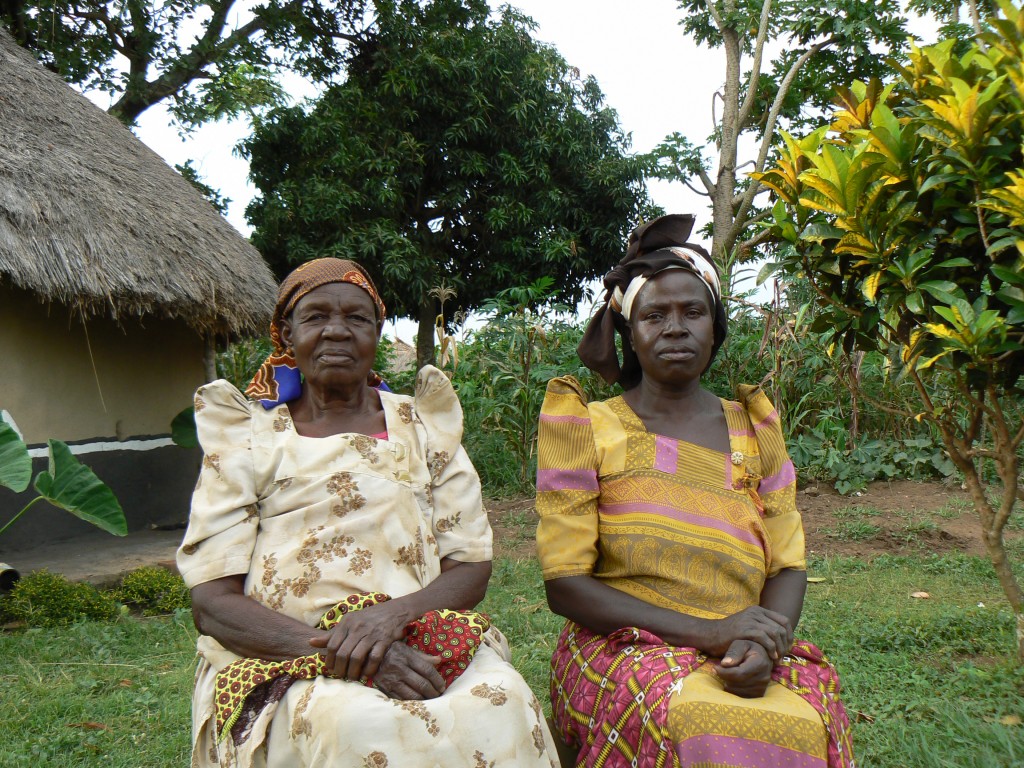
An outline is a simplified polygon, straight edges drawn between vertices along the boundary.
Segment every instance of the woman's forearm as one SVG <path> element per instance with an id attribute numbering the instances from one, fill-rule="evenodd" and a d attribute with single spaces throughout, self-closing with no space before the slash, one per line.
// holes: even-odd
<path id="1" fill-rule="evenodd" d="M 311 638 L 327 636 L 327 632 L 313 627 L 266 607 L 244 595 L 244 575 L 223 578 L 198 585 L 191 591 L 194 621 L 200 633 L 213 637 L 227 649 L 241 656 L 271 660 L 293 659 L 317 651 L 310 643 Z M 402 614 L 395 621 L 398 628 L 432 610 L 444 608 L 469 610 L 483 599 L 491 570 L 491 562 L 463 563 L 452 560 L 444 560 L 440 577 L 417 592 L 380 604 L 380 608 L 393 616 L 397 610 Z M 372 611 L 376 606 L 363 610 Z"/>
<path id="2" fill-rule="evenodd" d="M 765 608 L 782 614 L 788 617 L 794 632 L 801 616 L 807 584 L 805 571 L 790 569 L 782 569 L 778 574 L 766 580 L 761 592 L 760 605 Z"/>
<path id="3" fill-rule="evenodd" d="M 574 576 L 545 581 L 549 605 L 553 611 L 599 634 L 608 634 L 623 627 L 634 626 L 647 630 L 671 645 L 712 651 L 715 620 L 698 618 L 655 606 L 612 587 L 590 576 Z"/>
<path id="4" fill-rule="evenodd" d="M 430 611 L 439 609 L 470 610 L 483 600 L 491 573 L 491 562 L 461 562 L 447 558 L 441 561 L 441 573 L 434 581 L 416 592 L 391 600 L 392 608 L 401 606 L 408 621 L 412 621 Z"/>
<path id="5" fill-rule="evenodd" d="M 228 650 L 244 657 L 278 661 L 293 659 L 316 651 L 310 644 L 311 638 L 325 634 L 323 630 L 312 627 L 269 608 L 244 595 L 244 576 L 232 576 L 198 585 L 191 591 L 194 620 L 199 631 L 215 639 Z"/>

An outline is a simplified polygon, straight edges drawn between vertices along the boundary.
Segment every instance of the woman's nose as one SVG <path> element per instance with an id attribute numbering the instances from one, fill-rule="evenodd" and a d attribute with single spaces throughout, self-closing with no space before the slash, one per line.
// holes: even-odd
<path id="1" fill-rule="evenodd" d="M 346 323 L 340 320 L 333 320 L 325 324 L 322 333 L 323 336 L 333 338 L 346 337 L 350 334 Z"/>
<path id="2" fill-rule="evenodd" d="M 666 333 L 682 335 L 688 335 L 689 331 L 685 320 L 681 317 L 671 314 L 666 318 L 665 329 Z"/>

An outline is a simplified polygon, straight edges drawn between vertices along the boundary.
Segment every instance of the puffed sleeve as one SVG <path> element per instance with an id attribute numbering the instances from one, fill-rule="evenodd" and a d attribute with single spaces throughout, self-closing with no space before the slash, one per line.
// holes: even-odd
<path id="1" fill-rule="evenodd" d="M 189 588 L 224 576 L 248 573 L 258 530 L 259 515 L 252 447 L 250 402 L 232 384 L 222 379 L 199 388 L 195 396 L 195 419 L 199 441 L 204 453 L 198 481 L 193 496 L 188 528 L 177 554 L 177 567 Z"/>
<path id="2" fill-rule="evenodd" d="M 761 465 L 761 477 L 756 488 L 765 509 L 763 521 L 771 543 L 771 559 L 768 565 L 768 577 L 774 576 L 784 568 L 806 570 L 804 530 L 801 517 L 796 505 L 796 472 L 787 451 L 780 418 L 772 403 L 759 387 L 741 386 L 738 390 L 739 400 L 746 410 L 752 424 Z"/>
<path id="3" fill-rule="evenodd" d="M 461 443 L 463 432 L 463 413 L 457 396 L 448 378 L 434 366 L 424 366 L 417 375 L 415 395 L 415 409 L 426 433 L 425 451 L 431 483 L 430 492 L 433 507 L 432 532 L 437 542 L 440 558 L 448 557 L 461 562 L 479 562 L 492 560 L 492 532 L 483 503 L 479 477 Z"/>
<path id="4" fill-rule="evenodd" d="M 598 473 L 599 463 L 585 393 L 573 377 L 553 378 L 548 385 L 539 420 L 537 490 L 536 507 L 540 518 L 537 531 L 537 549 L 544 580 L 591 574 L 598 557 Z"/>

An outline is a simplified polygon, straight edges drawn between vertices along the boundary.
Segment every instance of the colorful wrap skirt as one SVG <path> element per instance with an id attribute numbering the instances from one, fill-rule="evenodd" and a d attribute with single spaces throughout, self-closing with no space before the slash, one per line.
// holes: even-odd
<path id="1" fill-rule="evenodd" d="M 552 662 L 551 691 L 553 720 L 562 740 L 578 751 L 576 765 L 580 768 L 661 768 L 666 765 L 675 768 L 855 768 L 848 720 L 839 696 L 839 681 L 834 668 L 814 645 L 799 640 L 775 668 L 765 697 L 748 700 L 725 692 L 714 671 L 714 664 L 696 649 L 670 646 L 651 633 L 630 626 L 603 637 L 569 621 L 561 633 Z"/>

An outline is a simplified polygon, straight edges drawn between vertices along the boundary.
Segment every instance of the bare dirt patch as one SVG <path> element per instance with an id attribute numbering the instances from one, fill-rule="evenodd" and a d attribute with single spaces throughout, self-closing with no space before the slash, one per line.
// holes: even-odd
<path id="1" fill-rule="evenodd" d="M 847 556 L 869 559 L 881 554 L 920 554 L 958 552 L 970 555 L 986 556 L 978 522 L 969 495 L 957 485 L 934 482 L 893 481 L 873 483 L 859 495 L 841 496 L 828 484 L 812 484 L 799 488 L 797 502 L 803 516 L 808 553 Z M 486 505 L 495 536 L 495 555 L 516 558 L 533 557 L 536 516 L 532 496 L 512 499 L 489 500 Z M 1007 542 L 1024 537 L 1021 531 L 1007 530 Z"/>

